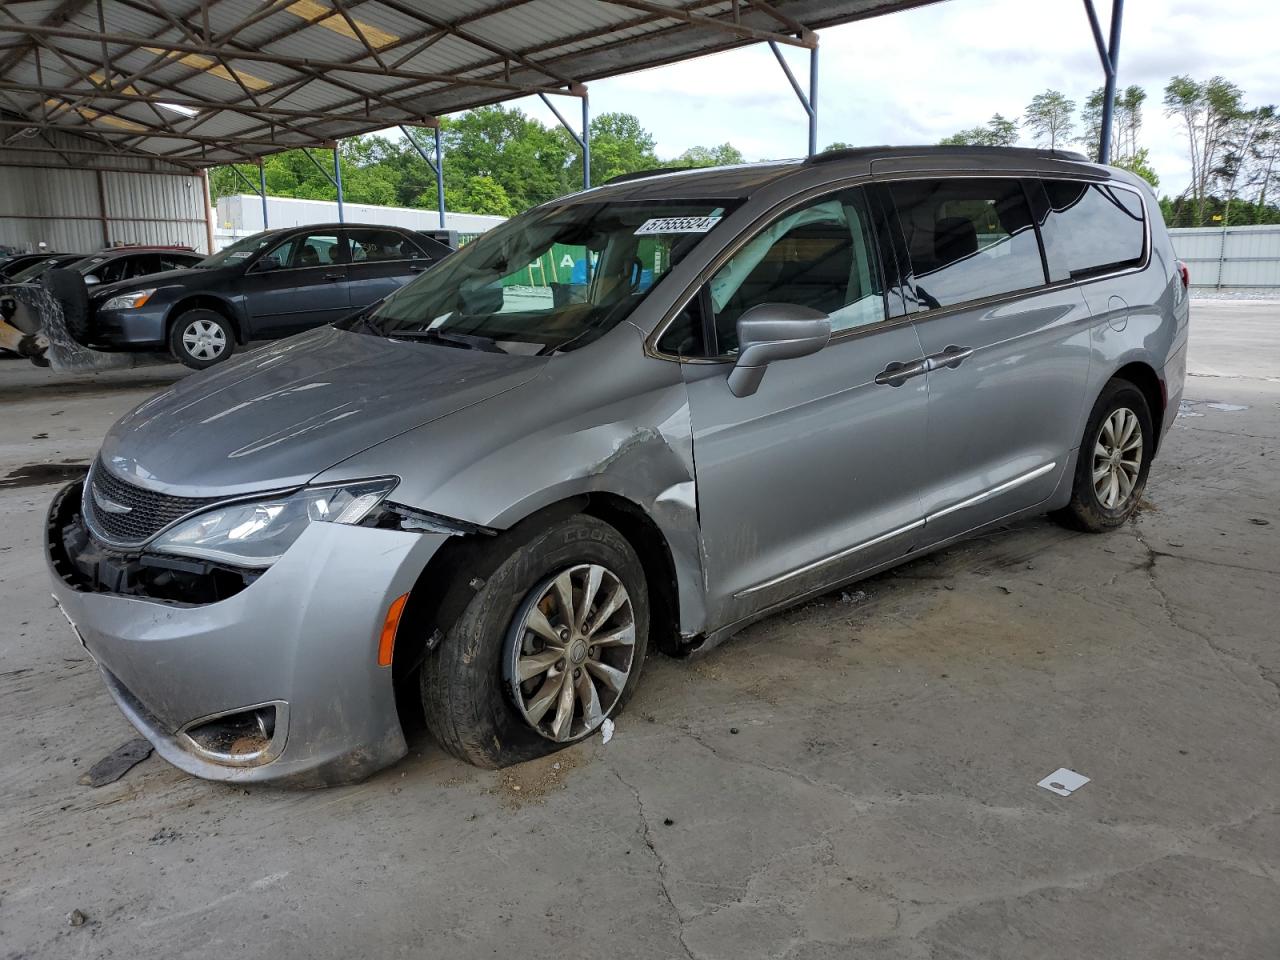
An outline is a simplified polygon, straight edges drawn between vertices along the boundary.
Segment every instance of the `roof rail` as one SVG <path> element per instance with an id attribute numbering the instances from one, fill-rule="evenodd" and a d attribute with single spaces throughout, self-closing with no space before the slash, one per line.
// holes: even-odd
<path id="1" fill-rule="evenodd" d="M 913 155 L 926 154 L 972 156 L 1022 156 L 1082 162 L 1090 162 L 1088 157 L 1078 152 L 1058 149 L 972 145 L 920 145 L 916 146 L 889 146 L 848 148 L 823 152 L 806 159 L 804 163 L 812 165 L 887 153 L 899 155 Z"/>
<path id="2" fill-rule="evenodd" d="M 601 185 L 610 185 L 670 173 L 701 169 L 693 166 L 679 166 L 675 167 L 663 167 L 634 171 L 617 175 L 606 181 Z"/>

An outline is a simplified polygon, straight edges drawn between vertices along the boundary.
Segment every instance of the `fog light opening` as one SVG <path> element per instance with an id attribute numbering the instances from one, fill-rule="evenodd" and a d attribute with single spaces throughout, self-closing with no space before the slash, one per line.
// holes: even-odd
<path id="1" fill-rule="evenodd" d="M 181 731 L 180 738 L 187 749 L 206 760 L 224 765 L 245 766 L 260 765 L 275 759 L 283 748 L 287 722 L 287 705 L 282 700 L 196 720 Z"/>

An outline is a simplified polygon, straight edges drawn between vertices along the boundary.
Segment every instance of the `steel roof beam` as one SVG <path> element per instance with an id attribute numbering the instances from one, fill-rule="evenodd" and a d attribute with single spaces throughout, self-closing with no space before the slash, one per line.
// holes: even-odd
<path id="1" fill-rule="evenodd" d="M 376 76 L 422 83 L 462 83 L 523 94 L 546 93 L 560 95 L 574 95 L 561 87 L 532 84 L 514 83 L 486 78 L 460 78 L 456 75 L 396 69 L 386 70 L 376 65 L 336 61 L 323 61 L 253 50 L 237 50 L 230 55 L 233 60 L 265 63 L 292 68 L 310 68 L 321 72 L 334 71 Z M 223 51 L 207 44 L 182 43 L 169 40 L 108 33 L 99 34 L 91 31 L 14 23 L 5 25 L 4 29 L 32 36 L 123 45 L 134 47 L 153 47 L 171 53 L 215 58 Z"/>
<path id="2" fill-rule="evenodd" d="M 630 8 L 656 15 L 660 18 L 682 21 L 692 26 L 703 27 L 733 34 L 746 39 L 761 41 L 769 41 L 812 49 L 816 42 L 811 36 L 794 37 L 788 34 L 754 28 L 735 21 L 694 13 L 689 8 L 669 7 L 651 0 L 603 0 L 608 4 Z"/>

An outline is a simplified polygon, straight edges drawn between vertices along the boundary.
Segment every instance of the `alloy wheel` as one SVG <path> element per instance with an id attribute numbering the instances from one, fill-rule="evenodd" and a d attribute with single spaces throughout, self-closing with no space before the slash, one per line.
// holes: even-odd
<path id="1" fill-rule="evenodd" d="M 1143 453 L 1143 439 L 1140 421 L 1135 413 L 1126 406 L 1112 411 L 1103 422 L 1095 442 L 1092 475 L 1095 493 L 1100 504 L 1108 510 L 1121 509 L 1131 496 L 1136 486 L 1141 469 Z"/>
<path id="2" fill-rule="evenodd" d="M 613 572 L 598 564 L 580 564 L 561 571 L 532 591 L 516 617 L 510 637 L 506 674 L 513 697 L 525 721 L 542 736 L 557 742 L 568 742 L 583 737 L 601 725 L 618 702 L 633 668 L 635 637 L 635 619 L 630 597 L 623 583 Z"/>
<path id="3" fill-rule="evenodd" d="M 209 320 L 199 319 L 191 322 L 183 331 L 182 342 L 189 355 L 195 359 L 203 361 L 214 360 L 222 354 L 226 347 L 226 334 L 220 325 Z"/>

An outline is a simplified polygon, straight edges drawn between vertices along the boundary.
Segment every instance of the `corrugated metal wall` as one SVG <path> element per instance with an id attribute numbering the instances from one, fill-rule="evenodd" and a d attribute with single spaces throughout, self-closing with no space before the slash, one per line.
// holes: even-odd
<path id="1" fill-rule="evenodd" d="M 117 157 L 102 150 L 97 157 L 87 153 L 98 145 L 80 138 L 59 133 L 50 136 L 54 145 L 69 151 L 86 151 L 61 155 L 6 148 L 0 156 L 0 245 L 30 251 L 42 240 L 53 250 L 88 253 L 116 243 L 188 245 L 201 252 L 208 252 L 203 179 L 197 175 L 153 172 L 147 169 L 152 161 Z"/>
<path id="2" fill-rule="evenodd" d="M 1280 225 L 1216 228 L 1175 228 L 1169 230 L 1177 256 L 1188 264 L 1192 286 L 1207 287 L 1267 289 L 1280 288 Z"/>

